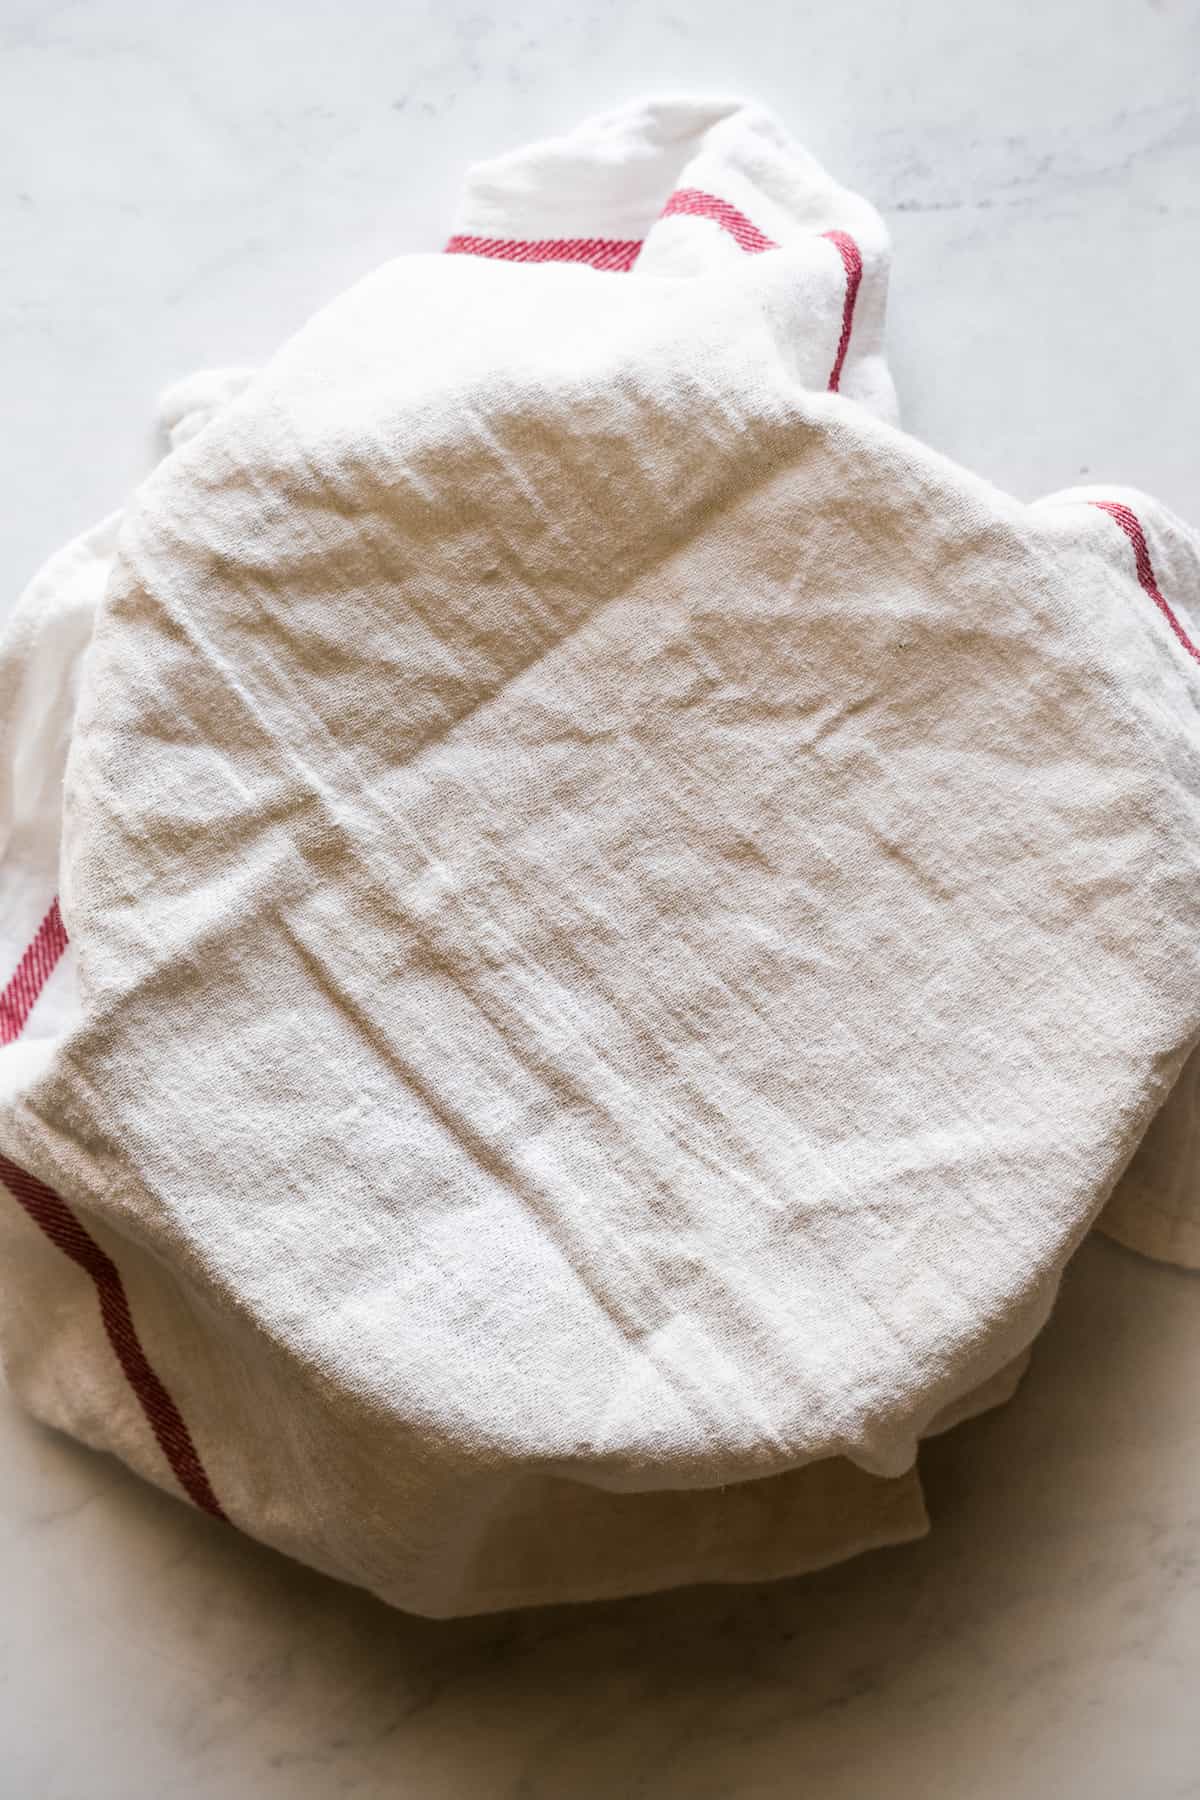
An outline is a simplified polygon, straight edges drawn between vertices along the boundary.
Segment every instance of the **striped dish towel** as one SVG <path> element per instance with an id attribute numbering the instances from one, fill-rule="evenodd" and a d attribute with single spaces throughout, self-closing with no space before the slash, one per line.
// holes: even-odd
<path id="1" fill-rule="evenodd" d="M 755 108 L 675 99 L 632 106 L 473 171 L 447 256 L 399 258 L 317 314 L 264 369 L 193 378 L 166 397 L 172 451 L 125 510 L 52 559 L 18 606 L 0 660 L 0 1040 L 0 1342 L 11 1387 L 34 1413 L 282 1550 L 416 1611 L 443 1614 L 798 1572 L 926 1529 L 915 1459 L 919 1439 L 1011 1394 L 1067 1259 L 1122 1171 L 1200 1032 L 1195 536 L 1141 495 L 1075 491 L 1026 507 L 902 436 L 882 346 L 888 245 L 879 219 Z"/>

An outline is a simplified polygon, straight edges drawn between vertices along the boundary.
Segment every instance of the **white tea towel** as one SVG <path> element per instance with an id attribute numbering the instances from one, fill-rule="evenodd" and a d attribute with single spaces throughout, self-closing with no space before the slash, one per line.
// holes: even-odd
<path id="1" fill-rule="evenodd" d="M 1138 495 L 1019 505 L 896 432 L 882 357 L 882 230 L 757 113 L 677 103 L 628 110 L 563 142 L 594 175 L 595 222 L 554 179 L 564 145 L 502 161 L 474 181 L 453 256 L 393 262 L 319 315 L 144 484 L 120 526 L 83 671 L 64 789 L 62 912 L 75 960 L 49 979 L 78 1000 L 65 1030 L 22 1019 L 40 1053 L 3 1091 L 0 1172 L 23 1208 L 4 1213 L 3 1349 L 11 1382 L 33 1410 L 284 1549 L 417 1610 L 442 1613 L 799 1569 L 924 1527 L 912 1464 L 919 1435 L 1008 1392 L 1058 1279 L 1198 1033 L 1196 681 L 1188 605 L 1198 586 L 1195 540 Z"/>

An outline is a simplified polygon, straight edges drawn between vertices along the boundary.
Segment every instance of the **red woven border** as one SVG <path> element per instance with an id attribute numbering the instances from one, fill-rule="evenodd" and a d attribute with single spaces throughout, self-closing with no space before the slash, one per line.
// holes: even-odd
<path id="1" fill-rule="evenodd" d="M 470 255 L 522 263 L 566 262 L 582 263 L 600 270 L 624 273 L 630 269 L 642 247 L 642 240 L 586 239 L 546 239 L 536 240 L 504 239 L 458 234 L 450 238 L 445 247 L 445 253 Z"/>
<path id="2" fill-rule="evenodd" d="M 1200 662 L 1200 651 L 1184 629 L 1178 618 L 1157 585 L 1145 537 L 1139 520 L 1131 509 L 1119 502 L 1098 500 L 1088 502 L 1110 516 L 1124 533 L 1132 545 L 1137 576 L 1140 585 L 1161 612 L 1180 644 L 1193 659 Z"/>
<path id="3" fill-rule="evenodd" d="M 12 977 L 0 994 L 0 1047 L 13 1042 L 20 1035 L 42 990 L 66 948 L 68 941 L 56 897 L 52 902 L 33 939 L 25 951 Z"/>
<path id="4" fill-rule="evenodd" d="M 724 200 L 700 189 L 677 189 L 669 198 L 663 210 L 662 217 L 683 215 L 710 219 L 722 227 L 746 253 L 755 254 L 779 247 L 775 241 L 770 239 L 738 208 Z"/>
<path id="5" fill-rule="evenodd" d="M 839 230 L 831 230 L 823 234 L 838 249 L 845 270 L 846 284 L 841 331 L 834 362 L 828 383 L 828 391 L 838 392 L 851 335 L 855 307 L 863 271 L 862 255 L 857 244 L 848 234 Z"/>
<path id="6" fill-rule="evenodd" d="M 219 1519 L 226 1519 L 179 1409 L 149 1361 L 138 1336 L 118 1268 L 57 1193 L 0 1154 L 0 1179 L 31 1219 L 63 1254 L 88 1274 L 95 1286 L 103 1325 L 118 1362 L 167 1461 L 182 1489 L 199 1508 Z"/>
<path id="7" fill-rule="evenodd" d="M 466 254 L 521 263 L 575 262 L 611 272 L 629 272 L 642 248 L 642 241 L 595 238 L 532 239 L 508 239 L 459 234 L 451 237 L 445 247 L 449 254 Z M 745 253 L 756 254 L 779 247 L 735 205 L 702 189 L 684 188 L 671 193 L 661 217 L 682 216 L 710 219 L 728 233 Z M 851 337 L 855 307 L 863 272 L 862 255 L 854 239 L 839 229 L 822 234 L 839 250 L 846 279 L 840 335 L 827 391 L 838 392 Z"/>

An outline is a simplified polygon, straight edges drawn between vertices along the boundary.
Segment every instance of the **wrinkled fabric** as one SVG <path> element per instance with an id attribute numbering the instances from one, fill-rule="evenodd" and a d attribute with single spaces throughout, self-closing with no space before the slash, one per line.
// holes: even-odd
<path id="1" fill-rule="evenodd" d="M 919 1438 L 1011 1393 L 1069 1255 L 1108 1198 L 1199 1034 L 1197 538 L 1141 494 L 1076 490 L 1025 506 L 900 433 L 882 349 L 887 242 L 878 219 L 754 110 L 676 101 L 631 108 L 475 172 L 448 256 L 399 258 L 317 314 L 265 368 L 180 385 L 167 404 L 174 449 L 118 518 L 52 562 L 19 609 L 7 650 L 5 954 L 29 939 L 58 885 L 69 946 L 0 1061 L 0 1148 L 22 1203 L 3 1210 L 2 1342 L 9 1381 L 31 1410 L 290 1553 L 418 1612 L 445 1613 L 793 1572 L 926 1529 L 914 1464 Z M 110 1266 L 165 1403 L 113 1336 Z M 1153 1132 L 1113 1202 L 1136 1243 Z M 105 1261 L 72 1238 L 45 1193 L 67 1209 Z"/>

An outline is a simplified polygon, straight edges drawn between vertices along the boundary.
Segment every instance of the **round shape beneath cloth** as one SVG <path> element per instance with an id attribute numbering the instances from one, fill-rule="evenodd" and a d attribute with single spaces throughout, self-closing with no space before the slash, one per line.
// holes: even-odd
<path id="1" fill-rule="evenodd" d="M 910 1472 L 919 1437 L 1006 1383 L 1047 1313 L 1064 1261 L 1106 1196 L 1200 1025 L 1197 668 L 1141 585 L 1126 534 L 1095 506 L 1011 501 L 814 381 L 840 317 L 842 266 L 817 237 L 700 274 L 629 277 L 447 257 L 392 263 L 316 318 L 144 485 L 124 522 L 87 663 L 64 795 L 63 912 L 78 958 L 82 1020 L 23 1098 L 6 1145 L 128 1250 L 122 1274 L 150 1361 L 171 1345 L 173 1403 L 197 1440 L 222 1510 L 262 1538 L 421 1611 L 448 1611 L 809 1565 L 923 1527 Z M 1140 510 L 1161 558 L 1194 558 L 1166 517 Z M 807 1513 L 805 1552 L 765 1553 L 784 1516 Z M 730 1509 L 693 1517 L 689 1497 L 729 1487 Z M 99 1394 L 91 1434 L 114 1438 Z"/>

